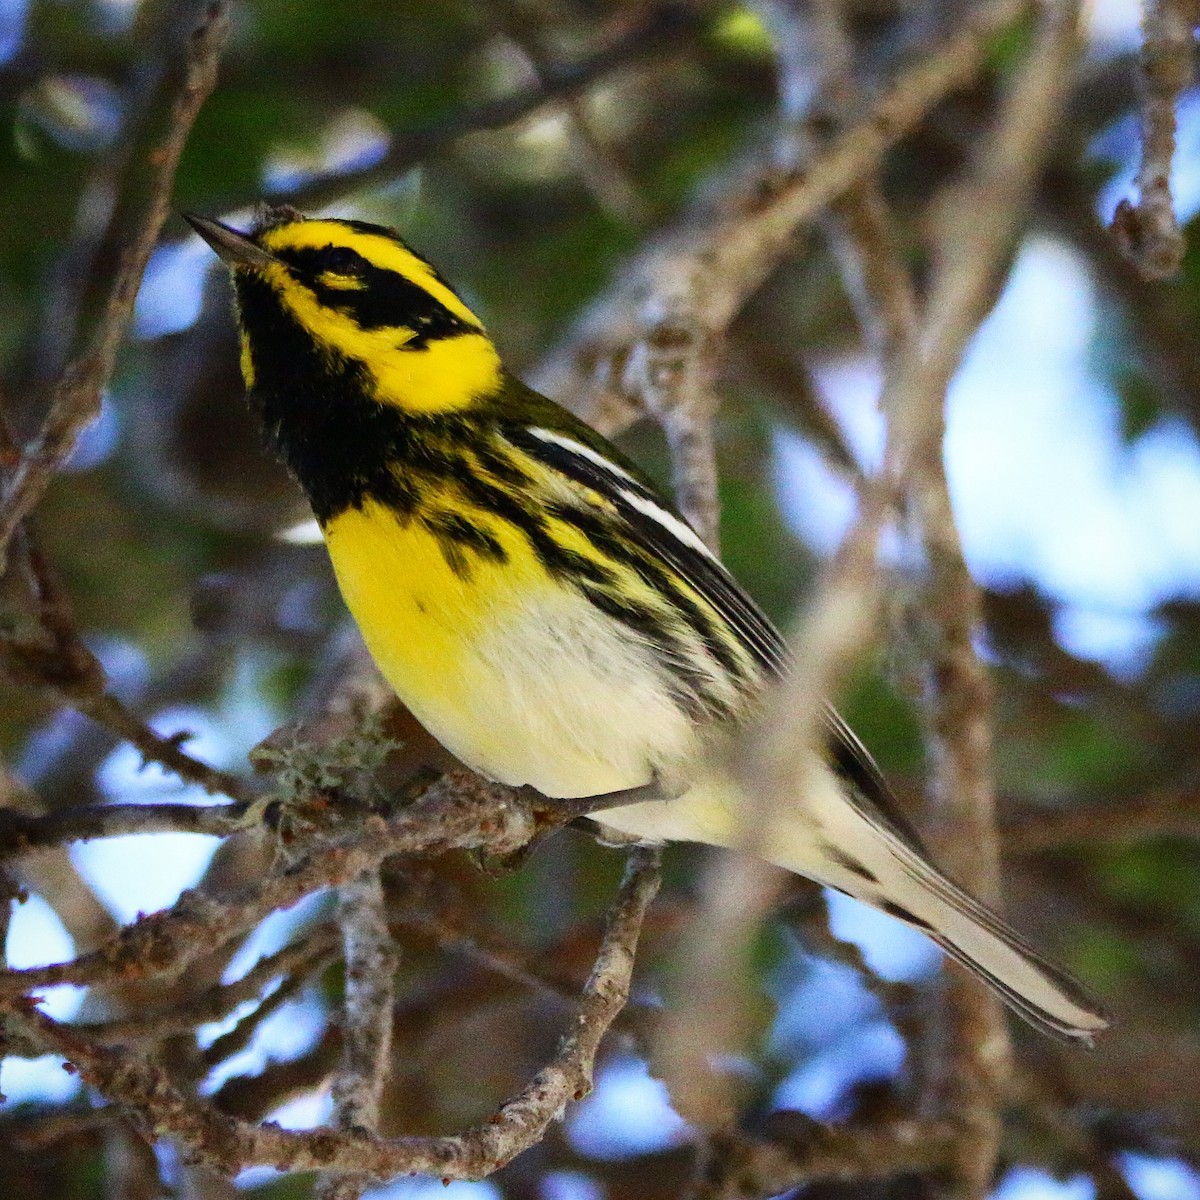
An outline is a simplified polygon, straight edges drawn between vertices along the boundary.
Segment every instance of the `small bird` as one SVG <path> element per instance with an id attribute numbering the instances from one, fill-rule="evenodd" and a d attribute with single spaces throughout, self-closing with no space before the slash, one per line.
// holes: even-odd
<path id="1" fill-rule="evenodd" d="M 354 220 L 308 219 L 287 206 L 265 210 L 249 234 L 200 215 L 185 218 L 233 271 L 244 380 L 269 442 L 307 493 L 344 597 L 376 664 L 405 705 L 443 745 L 484 777 L 561 798 L 622 794 L 597 819 L 626 838 L 735 846 L 739 838 L 737 788 L 714 769 L 693 779 L 713 731 L 749 714 L 767 683 L 787 670 L 787 651 L 777 631 L 701 539 L 632 462 L 587 425 L 507 372 L 481 321 L 440 274 L 393 230 Z M 760 844 L 764 858 L 880 909 L 923 931 L 1035 1026 L 1059 1038 L 1087 1043 L 1108 1023 L 1076 982 L 934 867 L 865 748 L 832 708 L 826 708 L 826 747 L 814 751 L 816 783 L 771 814 Z M 654 786 L 677 798 L 619 802 Z"/>

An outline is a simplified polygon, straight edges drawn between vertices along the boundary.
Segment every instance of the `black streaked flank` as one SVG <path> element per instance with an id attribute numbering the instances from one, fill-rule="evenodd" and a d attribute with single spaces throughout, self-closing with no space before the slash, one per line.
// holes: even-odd
<path id="1" fill-rule="evenodd" d="M 454 573 L 464 579 L 471 577 L 473 558 L 500 564 L 507 561 L 507 554 L 498 540 L 489 532 L 460 514 L 434 510 L 421 514 L 420 519 L 422 524 L 435 538 L 444 557 Z"/>
<path id="2" fill-rule="evenodd" d="M 647 550 L 646 559 L 660 565 L 665 562 L 713 606 L 739 639 L 759 668 L 770 676 L 783 673 L 787 652 L 780 637 L 769 621 L 720 563 L 681 539 L 660 521 L 638 509 L 624 493 L 628 491 L 649 501 L 685 525 L 687 521 L 636 475 L 626 478 L 559 443 L 544 440 L 525 430 L 506 429 L 506 435 L 523 451 L 572 480 L 600 494 L 613 505 Z M 741 673 L 735 662 L 734 673 Z"/>

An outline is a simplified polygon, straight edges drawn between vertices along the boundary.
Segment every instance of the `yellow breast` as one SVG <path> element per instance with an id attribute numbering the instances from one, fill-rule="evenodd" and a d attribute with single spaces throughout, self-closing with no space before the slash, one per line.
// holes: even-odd
<path id="1" fill-rule="evenodd" d="M 416 520 L 403 522 L 386 506 L 368 500 L 361 510 L 349 510 L 331 520 L 323 531 L 342 593 L 381 672 L 417 719 L 457 757 L 489 777 L 512 785 L 529 784 L 554 797 L 599 794 L 645 783 L 658 761 L 692 753 L 694 730 L 675 702 L 661 674 L 635 637 L 602 616 L 581 594 L 549 576 L 518 530 L 499 520 L 487 527 L 506 552 L 503 564 L 472 556 L 466 575 L 454 572 L 436 538 Z"/>

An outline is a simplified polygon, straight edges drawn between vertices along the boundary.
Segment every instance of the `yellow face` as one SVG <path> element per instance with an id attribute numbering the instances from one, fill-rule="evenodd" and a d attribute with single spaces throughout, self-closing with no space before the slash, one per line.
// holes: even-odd
<path id="1" fill-rule="evenodd" d="M 465 408 L 500 388 L 500 359 L 478 318 L 430 265 L 387 229 L 351 221 L 297 219 L 268 225 L 252 239 L 265 256 L 235 268 L 241 313 L 243 373 L 251 390 L 265 384 L 264 372 L 285 380 L 290 370 L 282 324 L 298 326 L 329 362 L 349 365 L 369 398 L 413 414 L 431 414 Z"/>

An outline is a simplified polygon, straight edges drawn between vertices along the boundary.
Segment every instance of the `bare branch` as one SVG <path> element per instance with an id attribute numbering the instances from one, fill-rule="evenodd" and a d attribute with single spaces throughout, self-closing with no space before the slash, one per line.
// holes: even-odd
<path id="1" fill-rule="evenodd" d="M 31 815 L 0 807 L 0 859 L 40 849 L 50 849 L 73 842 L 133 834 L 176 832 L 226 836 L 239 830 L 249 806 L 245 804 L 205 805 L 156 803 L 152 804 L 119 804 L 66 809 L 42 815 Z"/>
<path id="2" fill-rule="evenodd" d="M 53 1021 L 28 1004 L 13 1010 L 11 1020 L 50 1051 L 69 1059 L 89 1083 L 124 1109 L 150 1137 L 168 1133 L 183 1143 L 197 1160 L 230 1174 L 249 1165 L 271 1165 L 282 1170 L 315 1170 L 361 1173 L 378 1179 L 419 1172 L 451 1179 L 481 1179 L 539 1140 L 567 1104 L 588 1094 L 599 1043 L 627 999 L 642 919 L 659 886 L 658 852 L 642 849 L 632 851 L 624 883 L 610 911 L 604 938 L 571 1028 L 553 1061 L 540 1071 L 524 1091 L 504 1104 L 485 1125 L 455 1136 L 383 1139 L 362 1130 L 290 1132 L 273 1125 L 254 1126 L 223 1115 L 210 1105 L 184 1097 L 165 1072 L 136 1055 L 97 1047 L 68 1027 Z"/>
<path id="3" fill-rule="evenodd" d="M 774 153 L 729 184 L 711 213 L 649 246 L 578 323 L 561 348 L 544 363 L 534 383 L 542 390 L 559 397 L 607 434 L 622 428 L 642 408 L 639 398 L 626 396 L 624 368 L 631 354 L 656 326 L 662 279 L 676 280 L 671 290 L 704 299 L 697 307 L 711 336 L 720 334 L 788 249 L 797 229 L 876 169 L 887 151 L 915 128 L 933 106 L 977 75 L 994 37 L 1031 9 L 1030 0 L 992 0 L 961 22 L 956 34 L 913 65 L 885 92 L 867 115 L 842 134 L 801 173 L 781 176 Z"/>
<path id="4" fill-rule="evenodd" d="M 337 920 L 342 929 L 345 955 L 345 995 L 343 1005 L 343 1063 L 333 1082 L 334 1121 L 338 1129 L 377 1131 L 380 1100 L 385 1082 L 391 1046 L 394 985 L 398 954 L 389 932 L 379 869 L 374 868 L 340 888 Z M 357 1200 L 370 1182 L 369 1177 L 356 1173 L 326 1173 L 318 1183 L 315 1194 L 318 1200 Z"/>
<path id="5" fill-rule="evenodd" d="M 0 504 L 0 565 L 6 560 L 9 543 L 18 525 L 37 505 L 54 475 L 68 458 L 78 438 L 99 412 L 100 395 L 115 369 L 117 353 L 130 320 L 142 275 L 167 213 L 176 168 L 195 119 L 216 82 L 217 67 L 228 26 L 223 0 L 213 0 L 204 20 L 188 39 L 181 87 L 172 106 L 167 133 L 149 157 L 153 170 L 146 207 L 129 239 L 109 295 L 105 311 L 88 352 L 68 365 L 53 391 L 46 421 L 23 455 Z"/>
<path id="6" fill-rule="evenodd" d="M 1187 247 L 1175 213 L 1169 181 L 1175 148 L 1176 105 L 1193 78 L 1193 16 L 1191 0 L 1145 0 L 1138 76 L 1142 142 L 1141 157 L 1136 178 L 1137 203 L 1122 198 L 1114 214 L 1111 230 L 1123 252 L 1146 279 L 1165 279 L 1177 273 Z"/>

